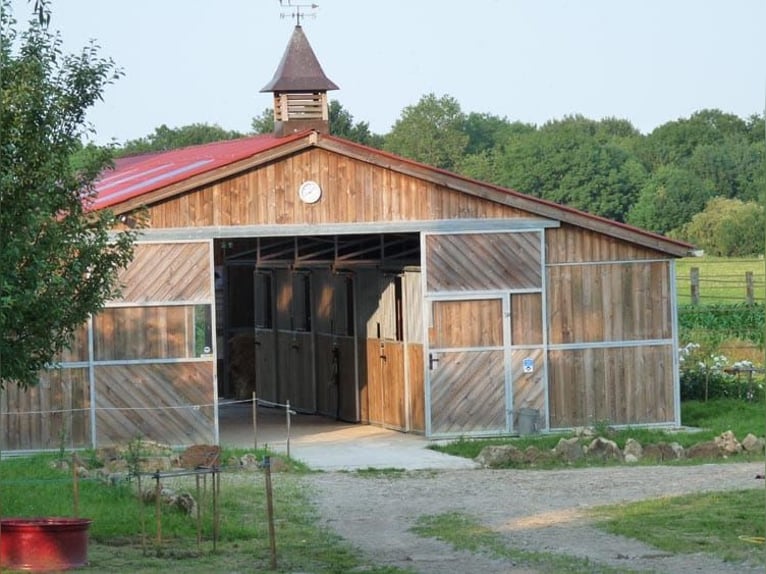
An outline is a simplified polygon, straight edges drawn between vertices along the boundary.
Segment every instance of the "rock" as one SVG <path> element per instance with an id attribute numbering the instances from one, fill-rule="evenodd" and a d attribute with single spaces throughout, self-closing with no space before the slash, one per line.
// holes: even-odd
<path id="1" fill-rule="evenodd" d="M 623 457 L 622 452 L 614 441 L 600 437 L 595 437 L 587 447 L 585 452 L 587 456 L 605 461 L 611 460 L 622 461 Z"/>
<path id="2" fill-rule="evenodd" d="M 645 445 L 642 450 L 643 458 L 646 459 L 657 462 L 661 462 L 669 460 L 675 460 L 679 458 L 672 445 L 664 442 Z"/>
<path id="3" fill-rule="evenodd" d="M 676 442 L 671 442 L 670 446 L 674 454 L 676 459 L 681 459 L 685 458 L 685 450 L 683 446 Z"/>
<path id="4" fill-rule="evenodd" d="M 723 433 L 714 439 L 714 441 L 725 455 L 738 454 L 742 452 L 742 447 L 734 434 L 731 430 L 728 430 Z"/>
<path id="5" fill-rule="evenodd" d="M 542 462 L 545 458 L 546 455 L 536 447 L 530 444 L 524 451 L 524 462 L 528 464 L 534 464 L 538 462 Z"/>
<path id="6" fill-rule="evenodd" d="M 627 458 L 629 454 L 634 460 L 629 462 L 635 462 L 641 459 L 643 455 L 643 448 L 641 444 L 636 440 L 632 438 L 628 438 L 625 444 L 623 451 L 625 458 L 626 462 L 628 462 Z"/>
<path id="7" fill-rule="evenodd" d="M 503 466 L 512 462 L 524 462 L 524 453 L 519 449 L 512 445 L 488 445 L 482 449 L 475 459 L 480 465 L 491 468 Z"/>
<path id="8" fill-rule="evenodd" d="M 639 458 L 633 454 L 631 453 L 627 453 L 629 454 L 624 454 L 624 462 L 629 464 L 633 464 L 639 462 Z"/>
<path id="9" fill-rule="evenodd" d="M 190 515 L 196 511 L 196 501 L 190 494 L 185 492 L 177 493 L 172 489 L 162 485 L 160 487 L 160 502 L 172 508 L 179 510 L 184 513 Z M 142 490 L 140 498 L 144 503 L 151 504 L 156 504 L 156 487 L 152 486 Z"/>
<path id="10" fill-rule="evenodd" d="M 571 463 L 571 462 L 575 462 L 584 458 L 584 450 L 577 437 L 573 437 L 568 439 L 561 438 L 556 446 L 553 450 L 554 455 L 561 460 Z"/>
<path id="11" fill-rule="evenodd" d="M 190 469 L 203 468 L 210 468 L 220 465 L 220 447 L 215 445 L 201 445 L 193 445 L 187 448 L 180 456 L 180 463 L 182 468 Z"/>
<path id="12" fill-rule="evenodd" d="M 686 454 L 688 458 L 721 458 L 724 454 L 715 439 L 710 441 L 700 442 L 687 449 Z"/>
<path id="13" fill-rule="evenodd" d="M 252 453 L 248 453 L 239 458 L 238 462 L 240 466 L 245 469 L 254 469 L 259 468 L 260 464 L 256 456 Z"/>
<path id="14" fill-rule="evenodd" d="M 574 430 L 574 436 L 578 438 L 593 438 L 596 434 L 593 428 L 587 427 L 576 427 Z"/>
<path id="15" fill-rule="evenodd" d="M 744 450 L 749 453 L 763 453 L 766 446 L 766 441 L 762 438 L 757 437 L 750 432 L 743 440 L 741 444 Z"/>

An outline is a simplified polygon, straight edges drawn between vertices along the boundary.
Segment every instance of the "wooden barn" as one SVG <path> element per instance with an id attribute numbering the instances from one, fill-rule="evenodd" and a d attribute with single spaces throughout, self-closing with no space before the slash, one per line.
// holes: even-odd
<path id="1" fill-rule="evenodd" d="M 264 90 L 274 93 L 275 133 L 122 159 L 100 180 L 97 208 L 111 208 L 130 226 L 141 215 L 147 222 L 133 262 L 121 277 L 123 293 L 85 326 L 59 368 L 43 374 L 39 387 L 24 393 L 9 389 L 2 395 L 3 450 L 56 448 L 64 436 L 72 446 L 99 446 L 141 437 L 178 445 L 218 441 L 218 400 L 251 397 L 290 405 L 300 411 L 438 437 L 483 436 L 563 429 L 606 421 L 613 425 L 679 425 L 680 417 L 673 259 L 689 254 L 687 244 L 506 189 L 463 177 L 328 135 L 327 91 L 337 88 L 323 72 L 299 25 L 272 80 Z"/>

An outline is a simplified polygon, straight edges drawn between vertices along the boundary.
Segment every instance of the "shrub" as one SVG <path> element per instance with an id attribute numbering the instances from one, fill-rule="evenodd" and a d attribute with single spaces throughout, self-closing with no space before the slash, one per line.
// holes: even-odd
<path id="1" fill-rule="evenodd" d="M 735 398 L 753 402 L 762 400 L 764 396 L 764 377 L 755 366 L 747 360 L 730 364 L 724 355 L 704 352 L 698 344 L 690 343 L 680 349 L 680 392 L 682 401 L 693 400 L 706 401 L 710 399 L 727 398 Z"/>

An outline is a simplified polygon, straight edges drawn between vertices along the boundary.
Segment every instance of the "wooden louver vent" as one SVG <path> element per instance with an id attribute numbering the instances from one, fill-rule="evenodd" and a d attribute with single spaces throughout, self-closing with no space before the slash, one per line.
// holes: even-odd
<path id="1" fill-rule="evenodd" d="M 285 122 L 293 120 L 321 120 L 325 121 L 329 120 L 326 102 L 326 93 L 322 92 L 307 92 L 305 93 L 285 93 L 275 94 L 275 121 L 280 122 Z"/>

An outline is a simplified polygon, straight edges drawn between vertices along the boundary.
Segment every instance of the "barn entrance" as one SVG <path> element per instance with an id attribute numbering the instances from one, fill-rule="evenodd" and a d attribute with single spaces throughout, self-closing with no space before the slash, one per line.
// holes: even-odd
<path id="1" fill-rule="evenodd" d="M 255 393 L 260 401 L 291 405 L 298 412 L 319 414 L 342 421 L 363 422 L 405 431 L 424 431 L 420 265 L 420 242 L 418 233 L 375 235 L 334 235 L 239 238 L 217 241 L 219 285 L 218 298 L 219 397 L 247 400 Z"/>

